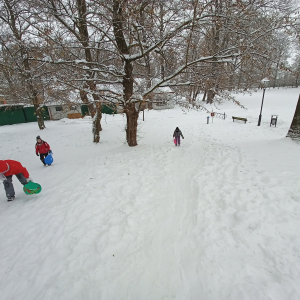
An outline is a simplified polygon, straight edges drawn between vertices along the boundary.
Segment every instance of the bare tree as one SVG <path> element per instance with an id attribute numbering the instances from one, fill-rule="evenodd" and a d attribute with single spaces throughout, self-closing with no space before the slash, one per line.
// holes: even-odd
<path id="1" fill-rule="evenodd" d="M 64 1 L 42 0 L 36 3 L 38 3 L 42 11 L 44 10 L 44 15 L 49 16 L 57 20 L 58 29 L 54 30 L 52 25 L 52 34 L 51 38 L 54 43 L 64 51 L 68 53 L 68 60 L 63 62 L 69 68 L 78 69 L 78 65 L 81 65 L 81 74 L 85 78 L 78 82 L 71 84 L 72 80 L 72 76 L 63 78 L 61 83 L 64 83 L 78 89 L 82 102 L 87 104 L 91 115 L 93 118 L 93 140 L 96 144 L 100 141 L 100 137 L 102 112 L 101 99 L 96 87 L 97 81 L 95 78 L 95 71 L 93 71 L 98 62 L 97 59 L 97 54 L 93 53 L 92 49 L 95 49 L 95 42 L 91 40 L 87 20 L 88 13 L 86 2 L 85 0 L 78 0 L 66 3 Z M 69 41 L 61 40 L 60 32 L 67 30 L 68 34 L 72 35 L 73 39 L 69 39 Z M 53 56 L 49 62 L 58 63 Z M 88 94 L 92 95 L 93 101 L 89 99 Z"/>
<path id="2" fill-rule="evenodd" d="M 10 56 L 15 68 L 22 78 L 21 82 L 23 83 L 29 102 L 34 105 L 35 110 L 39 127 L 41 130 L 45 128 L 45 126 L 42 114 L 41 105 L 43 102 L 41 90 L 38 85 L 40 84 L 38 73 L 41 66 L 33 66 L 30 61 L 32 44 L 28 38 L 31 25 L 31 16 L 30 9 L 25 2 L 21 2 L 13 0 L 4 0 L 1 7 L 0 19 L 2 23 L 2 30 L 6 32 L 1 35 L 0 39 L 2 50 L 9 56 Z M 4 66 L 3 73 L 12 88 L 12 82 L 8 72 L 5 73 L 5 68 Z M 11 93 L 16 97 L 16 91 Z"/>
<path id="3" fill-rule="evenodd" d="M 222 97 L 225 91 L 238 85 L 247 84 L 252 75 L 252 81 L 259 81 L 258 76 L 253 76 L 255 72 L 264 74 L 272 70 L 269 55 L 269 48 L 265 44 L 271 40 L 272 32 L 290 26 L 291 20 L 286 21 L 292 11 L 288 0 L 282 2 L 262 0 L 253 1 L 209 0 L 208 1 L 168 0 L 141 1 L 115 0 L 109 2 L 105 0 L 75 0 L 66 2 L 62 0 L 26 0 L 37 1 L 40 12 L 35 16 L 44 26 L 37 29 L 43 37 L 56 45 L 39 61 L 63 67 L 68 71 L 68 77 L 61 68 L 55 77 L 61 82 L 80 91 L 82 102 L 98 104 L 96 119 L 101 117 L 101 101 L 107 101 L 120 105 L 124 110 L 127 119 L 126 132 L 126 139 L 129 146 L 137 146 L 137 125 L 139 113 L 145 102 L 150 102 L 156 90 L 165 87 L 173 87 L 179 91 L 192 87 L 189 98 L 195 100 L 200 91 L 204 89 L 209 102 L 216 101 L 215 96 Z M 94 123 L 94 141 L 98 140 L 99 127 Z M 51 28 L 51 30 L 44 34 L 45 28 Z"/>
<path id="4" fill-rule="evenodd" d="M 299 96 L 293 119 L 289 130 L 287 134 L 287 137 L 290 137 L 291 139 L 300 141 L 300 94 Z"/>

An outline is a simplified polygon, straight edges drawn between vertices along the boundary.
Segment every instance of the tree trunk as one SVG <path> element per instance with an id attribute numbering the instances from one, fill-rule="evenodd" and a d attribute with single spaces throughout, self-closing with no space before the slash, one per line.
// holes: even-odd
<path id="1" fill-rule="evenodd" d="M 212 31 L 213 37 L 212 45 L 213 55 L 214 55 L 219 52 L 220 48 L 220 36 L 221 24 L 220 17 L 217 15 L 222 13 L 222 2 L 218 0 L 215 0 L 214 4 L 215 6 L 215 17 L 213 21 L 213 33 Z M 212 104 L 217 90 L 218 90 L 219 72 L 220 67 L 217 61 L 217 58 L 213 57 L 212 60 L 212 76 L 210 80 L 209 81 L 207 95 L 207 103 Z"/>
<path id="2" fill-rule="evenodd" d="M 36 115 L 39 128 L 41 130 L 45 129 L 46 127 L 44 123 L 44 121 L 42 111 L 40 106 L 38 105 L 40 104 L 34 104 L 35 111 Z"/>
<path id="3" fill-rule="evenodd" d="M 147 37 L 145 31 L 145 11 L 144 11 L 146 7 L 150 2 L 146 1 L 142 3 L 140 10 L 140 22 L 142 30 L 143 38 L 143 42 L 146 46 L 147 42 Z M 147 88 L 149 89 L 151 86 L 151 73 L 150 56 L 148 52 L 144 57 L 146 70 L 147 78 L 146 76 L 147 84 Z M 152 102 L 152 98 L 154 98 L 150 95 L 147 99 L 148 100 L 147 107 L 148 109 L 152 109 L 153 107 Z M 143 105 L 143 110 L 145 109 L 145 105 Z M 143 100 L 146 101 L 146 99 Z"/>
<path id="4" fill-rule="evenodd" d="M 137 128 L 138 112 L 135 107 L 135 104 L 133 103 L 127 103 L 125 107 L 125 111 L 127 118 L 126 135 L 126 139 L 129 146 L 136 146 L 137 144 Z"/>
<path id="5" fill-rule="evenodd" d="M 298 100 L 298 101 L 294 115 L 294 117 L 291 124 L 290 128 L 287 134 L 287 137 L 290 137 L 291 139 L 300 141 L 300 94 Z"/>
<path id="6" fill-rule="evenodd" d="M 194 103 L 195 102 L 196 102 L 197 97 L 200 92 L 200 87 L 199 86 L 195 86 L 194 89 L 191 101 Z"/>
<path id="7" fill-rule="evenodd" d="M 80 37 L 80 41 L 84 48 L 86 60 L 89 62 L 93 62 L 93 59 L 91 51 L 89 47 L 89 33 L 86 18 L 87 14 L 86 1 L 84 0 L 77 0 L 77 5 L 78 13 L 80 17 L 77 25 L 79 31 Z M 99 95 L 94 93 L 93 92 L 97 91 L 96 82 L 88 80 L 85 84 L 85 86 L 88 86 L 92 92 L 93 100 L 96 105 L 96 110 L 94 104 L 88 105 L 91 116 L 94 117 L 93 131 L 94 133 L 94 142 L 97 143 L 100 141 L 100 131 L 102 131 L 101 123 L 102 113 L 102 109 Z M 90 80 L 94 77 L 93 72 L 88 70 L 88 76 Z M 84 95 L 85 91 L 80 91 L 80 95 L 82 95 L 87 102 L 88 100 L 87 95 Z M 88 68 L 91 66 L 87 66 Z"/>
<path id="8" fill-rule="evenodd" d="M 205 88 L 204 93 L 202 100 L 204 102 L 206 100 L 207 92 L 207 88 L 206 90 Z"/>
<path id="9" fill-rule="evenodd" d="M 89 113 L 91 117 L 95 117 L 94 116 L 96 112 L 94 104 L 89 102 L 89 100 L 87 96 L 87 94 L 84 90 L 80 90 L 80 97 L 82 101 L 82 102 L 86 104 L 89 110 Z"/>
<path id="10" fill-rule="evenodd" d="M 126 75 L 123 77 L 124 97 L 125 107 L 125 111 L 127 119 L 126 135 L 126 139 L 129 146 L 136 146 L 137 144 L 137 121 L 139 113 L 135 107 L 135 103 L 131 102 L 131 97 L 133 93 L 133 79 L 132 75 L 133 67 L 131 62 L 125 60 L 124 69 Z"/>
<path id="11" fill-rule="evenodd" d="M 99 143 L 100 141 L 100 131 L 102 130 L 101 126 L 102 108 L 101 104 L 102 103 L 98 102 L 96 104 L 96 113 L 93 120 L 93 142 L 95 143 Z"/>
<path id="12" fill-rule="evenodd" d="M 191 103 L 192 102 L 193 92 L 194 87 L 192 85 L 189 89 L 188 102 Z"/>
<path id="13" fill-rule="evenodd" d="M 147 106 L 148 110 L 152 110 L 153 109 L 153 105 L 152 96 L 150 96 L 149 99 L 148 105 Z"/>
<path id="14" fill-rule="evenodd" d="M 28 88 L 30 92 L 32 99 L 32 103 L 34 106 L 38 124 L 40 130 L 42 130 L 46 128 L 43 117 L 39 101 L 36 90 L 33 84 L 31 79 L 32 79 L 30 75 L 27 75 L 25 75 Z M 25 58 L 23 62 L 23 64 L 25 68 L 26 71 L 28 71 L 28 74 L 30 74 L 30 68 L 29 63 L 27 58 Z"/>
<path id="15" fill-rule="evenodd" d="M 164 1 L 162 0 L 159 1 L 160 13 L 159 11 L 160 16 L 159 23 L 160 37 L 161 41 L 163 39 L 164 31 Z M 160 61 L 160 77 L 163 81 L 165 77 L 165 61 L 163 53 L 163 50 L 161 50 Z"/>
<path id="16" fill-rule="evenodd" d="M 213 100 L 215 96 L 215 92 L 213 90 L 209 89 L 207 93 L 207 102 L 208 104 L 212 104 L 213 102 Z"/>
<path id="17" fill-rule="evenodd" d="M 278 71 L 280 60 L 277 62 L 275 73 L 273 85 L 273 89 L 274 88 L 276 87 L 276 83 Z"/>
<path id="18" fill-rule="evenodd" d="M 126 114 L 127 120 L 126 135 L 126 139 L 129 146 L 137 146 L 137 126 L 138 112 L 135 107 L 135 103 L 131 102 L 131 98 L 133 93 L 133 76 L 132 72 L 133 70 L 133 66 L 131 61 L 123 58 L 124 70 L 125 76 L 124 74 L 122 82 L 123 88 L 123 97 L 125 105 L 124 106 L 124 111 Z M 124 55 L 129 55 L 129 50 L 123 31 L 123 23 L 124 23 L 122 11 L 124 4 L 124 2 L 120 0 L 113 0 L 113 28 L 117 46 L 118 47 L 118 51 Z"/>

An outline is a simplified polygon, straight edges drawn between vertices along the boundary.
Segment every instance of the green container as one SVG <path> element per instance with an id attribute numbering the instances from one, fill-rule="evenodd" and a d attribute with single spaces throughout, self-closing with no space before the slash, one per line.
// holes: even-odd
<path id="1" fill-rule="evenodd" d="M 117 110 L 116 105 L 110 104 L 112 105 L 102 105 L 102 113 L 111 114 L 116 114 L 117 112 Z"/>
<path id="2" fill-rule="evenodd" d="M 35 110 L 33 106 L 29 107 L 24 107 L 20 105 L 12 106 L 6 105 L 8 106 L 1 106 L 0 109 L 0 126 L 17 124 L 31 122 L 37 122 L 37 118 L 35 112 Z M 46 120 L 50 120 L 48 109 L 45 105 L 42 109 L 43 119 Z"/>
<path id="3" fill-rule="evenodd" d="M 81 111 L 82 117 L 83 117 L 87 115 L 89 115 L 89 110 L 87 105 L 81 105 Z"/>
<path id="4" fill-rule="evenodd" d="M 37 120 L 35 109 L 32 105 L 31 107 L 24 107 L 24 112 L 27 122 L 36 122 Z M 45 120 L 50 120 L 50 117 L 48 109 L 46 106 L 41 107 L 43 118 Z"/>
<path id="5" fill-rule="evenodd" d="M 11 125 L 15 124 L 24 123 L 26 122 L 26 118 L 22 106 L 1 106 L 0 109 L 0 126 L 7 125 Z"/>
<path id="6" fill-rule="evenodd" d="M 102 113 L 109 114 L 115 114 L 117 113 L 117 109 L 116 105 L 112 104 L 110 105 L 102 105 Z M 89 113 L 88 105 L 84 104 L 82 105 L 81 106 L 81 113 L 83 117 L 90 114 Z"/>

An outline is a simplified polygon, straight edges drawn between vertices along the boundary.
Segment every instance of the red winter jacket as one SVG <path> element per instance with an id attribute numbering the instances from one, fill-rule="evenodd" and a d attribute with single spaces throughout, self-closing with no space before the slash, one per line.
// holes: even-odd
<path id="1" fill-rule="evenodd" d="M 20 162 L 12 160 L 4 160 L 1 162 L 5 162 L 8 166 L 6 173 L 5 171 L 4 174 L 5 176 L 9 176 L 14 175 L 21 173 L 23 174 L 25 178 L 29 178 L 29 174 L 26 168 L 24 168 Z"/>
<path id="2" fill-rule="evenodd" d="M 35 147 L 36 151 L 36 154 L 41 153 L 39 154 L 44 154 L 51 150 L 50 147 L 50 146 L 47 142 L 43 141 L 42 142 L 41 144 L 36 143 Z"/>

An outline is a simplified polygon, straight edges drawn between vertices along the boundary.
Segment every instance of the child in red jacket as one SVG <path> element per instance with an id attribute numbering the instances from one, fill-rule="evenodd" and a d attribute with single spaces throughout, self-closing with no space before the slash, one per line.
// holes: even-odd
<path id="1" fill-rule="evenodd" d="M 40 159 L 44 165 L 44 166 L 48 165 L 44 162 L 45 157 L 49 154 L 51 153 L 50 145 L 46 142 L 41 139 L 40 136 L 37 136 L 36 141 L 37 139 L 37 142 L 35 146 L 36 152 L 36 154 L 38 157 L 40 153 Z"/>
<path id="2" fill-rule="evenodd" d="M 31 179 L 29 178 L 29 174 L 27 170 L 22 166 L 20 162 L 12 160 L 0 160 L 0 178 L 3 182 L 7 197 L 7 201 L 11 201 L 15 199 L 15 194 L 14 187 L 12 181 L 12 176 L 15 175 L 21 183 L 21 184 L 26 185 Z"/>

